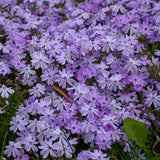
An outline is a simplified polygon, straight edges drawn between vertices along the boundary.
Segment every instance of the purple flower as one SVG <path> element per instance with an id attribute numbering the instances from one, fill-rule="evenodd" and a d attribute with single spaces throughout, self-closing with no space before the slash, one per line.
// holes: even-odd
<path id="1" fill-rule="evenodd" d="M 17 109 L 17 114 L 22 117 L 29 119 L 30 116 L 29 115 L 28 109 L 26 107 L 25 108 L 23 104 L 20 104 L 18 110 Z"/>
<path id="2" fill-rule="evenodd" d="M 78 103 L 83 103 L 86 98 L 86 96 L 89 92 L 90 91 L 89 87 L 88 87 L 84 84 L 77 84 L 77 85 L 74 95 L 73 93 L 74 99 L 74 100 L 78 100 Z"/>
<path id="3" fill-rule="evenodd" d="M 90 122 L 85 120 L 85 121 L 82 122 L 82 126 L 81 131 L 84 133 L 91 133 L 88 131 L 95 132 L 96 130 L 96 126 L 93 126 L 95 125 Z M 92 121 L 93 121 L 93 120 L 92 119 Z"/>
<path id="4" fill-rule="evenodd" d="M 119 123 L 117 117 L 116 119 L 115 115 L 110 114 L 108 115 L 104 115 L 101 121 L 102 121 L 103 125 L 107 125 L 109 123 L 115 128 L 117 128 L 118 124 Z"/>
<path id="5" fill-rule="evenodd" d="M 117 49 L 119 50 L 117 51 L 122 51 L 122 53 L 124 56 L 128 56 L 133 55 L 134 51 L 134 48 L 130 41 L 125 41 L 127 40 L 123 41 L 122 41 L 120 45 L 119 45 Z"/>
<path id="6" fill-rule="evenodd" d="M 81 127 L 82 127 L 81 123 L 76 120 L 71 120 L 66 127 L 69 131 L 70 129 L 72 134 L 79 133 L 80 133 Z"/>
<path id="7" fill-rule="evenodd" d="M 9 67 L 9 65 L 4 62 L 0 62 L 0 74 L 2 74 L 4 76 L 9 73 L 11 73 L 11 71 Z"/>
<path id="8" fill-rule="evenodd" d="M 36 72 L 33 70 L 32 71 L 30 65 L 28 65 L 28 66 L 20 69 L 20 74 L 25 74 L 23 75 L 24 79 L 28 79 L 31 75 L 35 75 Z"/>
<path id="9" fill-rule="evenodd" d="M 55 81 L 60 83 L 58 84 L 64 88 L 66 87 L 66 83 L 70 84 L 71 86 L 74 82 L 75 81 L 71 78 L 73 75 L 74 74 L 69 72 L 71 71 L 67 71 L 64 69 L 61 71 L 59 71 L 59 75 L 56 76 L 56 80 Z"/>
<path id="10" fill-rule="evenodd" d="M 147 55 L 143 55 L 145 56 L 141 56 L 141 60 L 142 60 L 141 64 L 145 66 L 147 65 L 151 66 L 152 65 L 150 60 L 147 59 Z"/>
<path id="11" fill-rule="evenodd" d="M 33 150 L 31 151 L 37 152 L 38 150 L 38 148 L 36 146 L 38 143 L 35 138 L 34 135 L 30 134 L 26 136 L 22 139 L 21 143 L 22 141 L 22 145 L 23 143 L 24 145 L 25 150 L 29 152 L 29 151 Z"/>
<path id="12" fill-rule="evenodd" d="M 64 39 L 67 40 L 72 40 L 75 34 L 75 30 L 73 29 L 69 29 L 65 31 L 64 35 Z"/>
<path id="13" fill-rule="evenodd" d="M 23 61 L 20 59 L 15 59 L 12 63 L 13 66 L 14 64 L 15 69 L 19 70 L 21 68 L 26 68 L 26 66 L 25 61 Z"/>
<path id="14" fill-rule="evenodd" d="M 88 160 L 90 159 L 90 158 L 88 154 L 88 151 L 85 150 L 81 151 L 79 154 L 78 152 L 77 159 L 78 160 L 85 160 L 83 159 Z"/>
<path id="15" fill-rule="evenodd" d="M 40 97 L 42 96 L 40 95 L 45 93 L 45 88 L 42 84 L 38 83 L 37 82 L 36 86 L 33 87 L 33 89 L 29 89 L 30 94 L 34 96 L 32 97 Z"/>
<path id="16" fill-rule="evenodd" d="M 103 90 L 105 87 L 108 88 L 109 82 L 108 83 L 109 79 L 109 74 L 111 73 L 107 72 L 108 73 L 103 76 L 98 76 L 98 80 L 97 80 L 99 85 Z"/>
<path id="17" fill-rule="evenodd" d="M 61 51 L 58 55 L 57 53 L 56 59 L 59 63 L 63 65 L 67 63 L 65 62 L 71 63 L 69 64 L 73 64 L 73 61 L 71 57 L 71 52 L 70 54 L 69 50 L 61 50 Z"/>
<path id="18" fill-rule="evenodd" d="M 107 148 L 111 148 L 111 136 L 105 133 L 100 133 L 102 134 L 98 134 L 96 137 L 96 144 L 98 144 L 99 148 L 105 150 Z"/>
<path id="19" fill-rule="evenodd" d="M 100 46 L 101 43 L 100 40 L 96 39 L 93 41 L 92 42 L 92 49 L 97 50 L 95 51 L 100 50 L 101 47 Z"/>
<path id="20" fill-rule="evenodd" d="M 155 84 L 158 91 L 160 91 L 160 83 L 158 82 L 155 83 Z"/>
<path id="21" fill-rule="evenodd" d="M 7 157 L 10 157 L 12 154 L 14 158 L 15 157 L 18 155 L 19 151 L 19 150 L 21 147 L 21 146 L 20 142 L 17 142 L 9 141 L 9 145 L 5 147 L 7 148 L 4 152 L 4 154 L 7 154 Z"/>
<path id="22" fill-rule="evenodd" d="M 132 75 L 128 77 L 128 80 L 133 83 L 134 87 L 134 88 L 137 92 L 141 92 L 143 88 L 144 84 L 143 76 L 141 75 L 137 75 L 137 73 L 133 73 Z"/>
<path id="23" fill-rule="evenodd" d="M 122 4 L 120 3 L 122 2 L 117 2 L 119 3 L 116 3 L 110 6 L 110 7 L 112 11 L 117 13 L 120 9 L 121 13 L 124 13 L 125 9 L 126 10 Z"/>
<path id="24" fill-rule="evenodd" d="M 109 83 L 108 86 L 109 84 L 109 89 L 115 91 L 117 91 L 117 88 L 121 90 L 122 90 L 122 83 L 119 81 L 122 79 L 122 75 L 120 74 L 114 74 L 116 75 L 112 75 L 109 79 Z"/>
<path id="25" fill-rule="evenodd" d="M 105 157 L 107 157 L 107 154 L 105 154 L 100 150 L 94 150 L 94 152 L 88 151 L 87 152 L 87 156 L 89 156 L 89 158 L 96 160 L 108 160 L 110 159 Z"/>
<path id="26" fill-rule="evenodd" d="M 65 138 L 67 138 L 64 133 L 60 128 L 56 126 L 54 130 L 50 130 L 52 131 L 47 135 L 45 135 L 53 140 L 53 141 L 58 140 L 63 143 L 67 143 L 67 139 Z"/>
<path id="27" fill-rule="evenodd" d="M 91 104 L 89 104 L 89 105 L 85 103 L 81 108 L 80 112 L 82 113 L 82 116 L 87 116 L 88 120 L 93 120 L 96 114 L 98 117 L 99 110 L 95 108 L 97 107 L 91 106 Z"/>
<path id="28" fill-rule="evenodd" d="M 71 119 L 75 114 L 76 116 L 77 111 L 76 110 L 77 106 L 73 104 L 72 106 L 68 105 L 65 106 L 65 109 L 67 110 L 62 110 L 62 115 L 66 117 L 66 119 Z"/>
<path id="29" fill-rule="evenodd" d="M 41 49 L 43 46 L 46 50 L 50 50 L 52 48 L 53 44 L 54 43 L 50 40 L 46 38 L 48 37 L 43 36 L 45 37 L 43 37 L 40 39 L 40 43 L 38 45 Z"/>
<path id="30" fill-rule="evenodd" d="M 81 82 L 81 83 L 85 83 L 85 82 L 89 77 L 87 74 L 87 72 L 84 72 L 87 70 L 84 71 L 83 69 L 79 69 L 76 73 L 76 76 L 77 80 Z"/>
<path id="31" fill-rule="evenodd" d="M 103 46 L 102 51 L 110 52 L 109 51 L 109 49 L 114 50 L 116 47 L 115 41 L 116 41 L 112 36 L 108 36 L 108 34 L 106 37 L 102 39 L 103 44 L 104 42 L 104 48 Z"/>
<path id="32" fill-rule="evenodd" d="M 50 124 L 54 121 L 51 120 L 54 120 L 55 116 L 54 114 L 54 110 L 50 108 L 45 108 L 42 113 L 43 116 L 40 117 L 40 120 L 48 123 L 49 124 Z"/>
<path id="33" fill-rule="evenodd" d="M 106 101 L 106 96 L 102 96 L 100 102 L 100 103 L 102 107 L 106 107 L 110 105 L 112 101 L 111 97 L 110 99 L 109 97 Z"/>
<path id="34" fill-rule="evenodd" d="M 60 97 L 58 98 L 57 99 L 53 101 L 53 105 L 55 106 L 58 111 L 64 111 L 64 107 L 70 104 L 64 100 L 66 99 Z"/>
<path id="35" fill-rule="evenodd" d="M 67 143 L 66 143 L 62 145 L 64 145 L 64 151 L 66 155 L 67 158 L 69 158 L 67 159 L 72 158 L 72 154 L 74 151 L 72 148 L 74 147 L 71 148 L 69 144 Z"/>
<path id="36" fill-rule="evenodd" d="M 114 56 L 111 54 L 110 54 L 106 57 L 105 61 L 106 60 L 107 65 L 109 65 L 113 68 L 115 68 L 121 66 L 122 62 L 121 64 L 121 60 L 120 62 L 119 59 L 118 59 Z M 110 73 L 110 72 L 109 71 L 109 73 Z"/>
<path id="37" fill-rule="evenodd" d="M 71 20 L 70 26 L 73 27 L 77 25 L 79 26 L 82 25 L 84 20 L 79 18 L 77 18 L 78 19 L 74 19 L 72 22 Z"/>
<path id="38" fill-rule="evenodd" d="M 50 109 L 50 107 L 49 107 L 51 104 L 51 100 L 46 99 L 44 98 L 45 99 L 40 99 L 40 100 L 39 104 L 38 101 L 35 101 L 32 106 L 34 106 L 32 108 L 35 112 L 35 109 L 38 114 L 42 114 L 46 113 L 46 109 L 48 113 L 48 109 Z"/>
<path id="39" fill-rule="evenodd" d="M 140 109 L 143 105 L 136 105 L 133 103 L 129 103 L 129 106 L 128 104 L 127 109 L 130 115 L 129 117 L 139 117 L 142 112 Z"/>
<path id="40" fill-rule="evenodd" d="M 141 62 L 141 61 L 136 59 L 135 57 L 135 59 L 129 58 L 129 61 L 128 59 L 127 63 L 124 68 L 129 72 L 129 71 L 133 72 L 137 72 L 138 70 L 137 66 L 140 66 Z"/>
<path id="41" fill-rule="evenodd" d="M 40 142 L 40 144 L 39 148 L 41 149 L 40 154 L 44 157 L 42 158 L 47 158 L 49 154 L 53 157 L 57 157 L 57 154 L 55 150 L 54 151 L 54 147 L 52 139 L 49 140 L 45 139 L 45 140 Z"/>
<path id="42" fill-rule="evenodd" d="M 97 19 L 105 20 L 106 18 L 106 12 L 109 12 L 110 10 L 111 9 L 107 6 L 108 7 L 105 7 L 100 10 L 99 11 L 97 14 L 98 19 L 97 17 Z"/>
<path id="43" fill-rule="evenodd" d="M 99 72 L 103 74 L 103 76 L 107 75 L 108 73 L 107 69 L 110 68 L 102 61 L 101 63 L 96 65 L 96 69 L 97 68 Z"/>
<path id="44" fill-rule="evenodd" d="M 152 102 L 153 103 L 155 108 L 159 107 L 160 105 L 160 95 L 157 95 L 157 92 L 153 93 L 148 94 L 146 99 L 145 100 L 145 104 L 149 107 L 151 107 Z"/>
<path id="45" fill-rule="evenodd" d="M 59 72 L 57 70 L 57 69 L 58 68 L 54 69 L 52 67 L 50 68 L 49 68 L 45 70 L 43 70 L 43 74 L 41 76 L 42 80 L 47 82 L 48 85 L 53 85 L 55 77 L 55 73 Z"/>
<path id="46" fill-rule="evenodd" d="M 117 103 L 116 100 L 112 100 L 111 103 L 106 107 L 110 109 L 112 114 L 116 113 L 114 112 L 119 112 L 119 111 L 121 108 L 121 103 Z"/>
<path id="47" fill-rule="evenodd" d="M 17 117 L 13 117 L 11 122 L 9 123 L 14 125 L 10 127 L 10 130 L 14 132 L 14 134 L 17 130 L 18 129 L 21 131 L 25 130 L 25 125 L 29 124 L 28 123 L 28 120 L 26 119 L 23 118 L 25 117 L 18 115 L 15 116 Z"/>
<path id="48" fill-rule="evenodd" d="M 43 53 L 39 52 L 41 53 L 36 53 L 32 55 L 32 62 L 31 60 L 33 67 L 34 65 L 35 69 L 36 69 L 40 68 L 45 69 L 49 67 L 46 65 L 50 64 L 50 62 L 48 58 L 47 59 L 47 55 L 46 57 Z"/>
<path id="49" fill-rule="evenodd" d="M 29 125 L 27 126 L 28 130 L 29 128 L 32 133 L 36 131 L 40 133 L 42 131 L 46 128 L 45 126 L 45 122 L 43 121 L 39 121 L 36 119 L 32 120 L 29 120 Z"/>
<path id="50" fill-rule="evenodd" d="M 69 144 L 67 143 L 61 143 L 60 141 L 55 143 L 54 142 L 53 148 L 54 146 L 54 150 L 55 148 L 57 152 L 59 157 L 61 157 L 65 152 L 66 157 L 68 158 L 72 158 L 72 155 L 73 151 Z"/>
<path id="51" fill-rule="evenodd" d="M 27 79 L 23 79 L 23 85 L 29 84 L 27 85 L 32 86 L 33 86 L 36 81 L 37 83 L 37 77 L 38 76 L 35 75 L 31 76 L 31 77 Z"/>
<path id="52" fill-rule="evenodd" d="M 119 111 L 119 115 L 118 113 L 119 117 L 119 122 L 120 122 L 125 119 L 131 116 L 131 114 L 128 110 L 127 112 L 127 109 L 123 108 L 120 110 Z"/>
<path id="53" fill-rule="evenodd" d="M 37 26 L 40 25 L 41 21 L 39 21 L 38 22 L 37 17 L 24 15 L 25 19 L 26 18 L 27 24 L 24 25 L 25 29 L 37 29 Z M 25 16 L 26 16 L 27 17 L 25 17 Z"/>
<path id="54" fill-rule="evenodd" d="M 17 155 L 17 157 L 13 160 L 30 160 L 30 159 L 29 155 L 25 154 L 24 155 L 24 150 L 21 149 Z"/>
<path id="55" fill-rule="evenodd" d="M 144 4 L 146 3 L 149 4 L 151 3 L 151 0 L 138 0 L 139 3 Z"/>
<path id="56" fill-rule="evenodd" d="M 128 17 L 125 15 L 120 15 L 116 16 L 115 20 L 114 20 L 116 25 L 119 27 L 121 27 L 125 24 L 126 24 L 130 21 Z"/>
<path id="57" fill-rule="evenodd" d="M 96 88 L 95 88 L 91 90 L 87 96 L 86 96 L 88 101 L 90 101 L 90 105 L 96 107 L 94 106 L 98 105 L 98 101 L 100 103 L 101 102 L 101 98 L 102 98 L 100 95 L 100 94 Z"/>
<path id="58" fill-rule="evenodd" d="M 1 96 L 4 98 L 8 98 L 9 96 L 9 94 L 7 93 L 13 94 L 14 92 L 14 90 L 5 86 L 6 85 L 2 85 L 2 87 L 0 89 Z"/>
<path id="59" fill-rule="evenodd" d="M 111 138 L 114 142 L 118 141 L 119 142 L 121 137 L 121 133 L 122 134 L 120 130 L 118 129 L 113 129 L 109 131 L 108 130 L 107 135 L 111 137 Z"/>
<path id="60" fill-rule="evenodd" d="M 26 106 L 27 111 L 32 115 L 35 115 L 36 114 L 38 105 L 38 101 L 33 98 L 35 97 L 30 97 L 30 98 L 24 101 L 24 102 Z"/>
<path id="61" fill-rule="evenodd" d="M 141 27 L 140 25 L 140 30 L 139 28 L 140 32 L 144 35 L 147 34 L 148 36 L 152 34 L 152 29 L 151 31 L 152 27 L 152 24 L 148 24 L 148 23 L 144 21 L 142 25 Z"/>

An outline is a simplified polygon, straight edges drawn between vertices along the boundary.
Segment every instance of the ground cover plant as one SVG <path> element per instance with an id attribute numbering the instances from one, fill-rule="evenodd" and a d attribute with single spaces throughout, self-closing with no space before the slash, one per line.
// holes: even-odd
<path id="1" fill-rule="evenodd" d="M 160 2 L 155 0 L 38 0 L 0 0 L 0 117 L 0 155 L 2 160 L 39 160 L 43 159 L 48 160 L 54 159 L 101 160 L 156 160 L 160 159 L 159 140 L 160 131 L 159 127 L 160 123 L 160 116 L 159 112 L 160 104 L 160 64 L 159 60 L 160 52 Z"/>

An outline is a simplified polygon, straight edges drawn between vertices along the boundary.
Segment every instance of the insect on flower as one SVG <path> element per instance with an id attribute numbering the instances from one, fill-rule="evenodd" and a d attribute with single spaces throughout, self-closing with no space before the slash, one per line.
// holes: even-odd
<path id="1" fill-rule="evenodd" d="M 72 106 L 72 101 L 71 100 L 65 92 L 66 92 L 64 89 L 54 84 L 52 87 L 52 88 L 58 92 L 66 98 L 70 103 Z"/>

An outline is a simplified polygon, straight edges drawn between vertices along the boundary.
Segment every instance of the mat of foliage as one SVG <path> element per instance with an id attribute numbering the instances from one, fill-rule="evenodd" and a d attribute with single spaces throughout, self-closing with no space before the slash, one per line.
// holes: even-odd
<path id="1" fill-rule="evenodd" d="M 104 160 L 115 159 L 144 159 L 159 159 L 160 152 L 158 151 L 160 116 L 159 111 L 160 103 L 160 2 L 156 0 L 61 0 L 0 0 L 0 114 L 0 136 L 1 159 L 27 160 L 50 159 Z"/>

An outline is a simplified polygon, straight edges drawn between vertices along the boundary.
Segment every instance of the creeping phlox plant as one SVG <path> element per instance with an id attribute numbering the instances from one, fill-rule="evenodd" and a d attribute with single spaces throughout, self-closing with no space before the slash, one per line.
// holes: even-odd
<path id="1" fill-rule="evenodd" d="M 138 159 L 147 159 L 147 155 L 146 150 L 129 131 L 127 124 L 124 128 L 123 122 L 128 118 L 136 120 L 135 122 L 131 120 L 131 124 L 139 125 L 138 122 L 145 124 L 147 132 L 154 130 L 156 125 L 157 131 L 153 133 L 154 143 L 158 136 L 158 129 L 160 124 L 158 111 L 160 107 L 160 64 L 159 60 L 160 52 L 160 2 L 155 0 L 86 0 L 82 1 L 74 0 L 0 0 L 0 97 L 2 107 L 0 109 L 1 117 L 7 112 L 6 107 L 10 105 L 10 96 L 19 102 L 15 107 L 16 113 L 11 117 L 10 126 L 10 133 L 14 134 L 15 139 L 9 140 L 5 143 L 4 150 L 3 159 L 27 160 L 38 158 L 57 159 L 61 158 L 68 159 L 87 160 L 91 159 L 96 160 L 107 160 L 115 158 L 113 147 L 116 144 L 134 160 L 136 155 Z"/>

